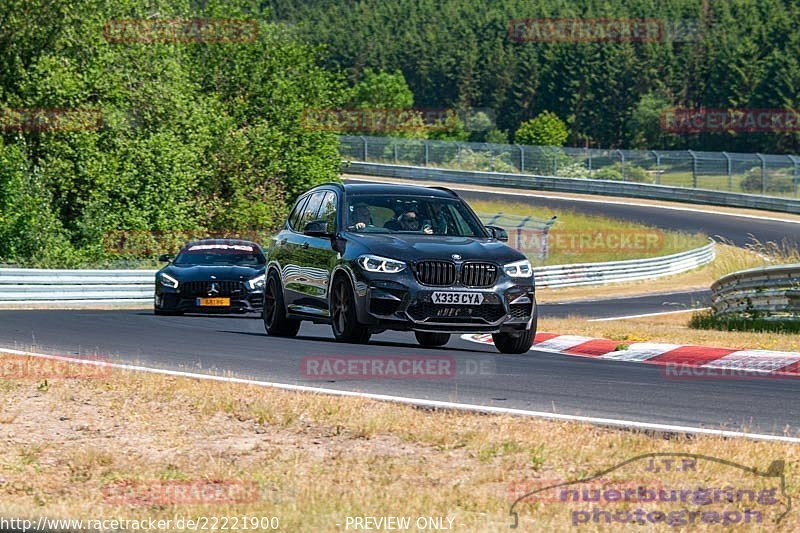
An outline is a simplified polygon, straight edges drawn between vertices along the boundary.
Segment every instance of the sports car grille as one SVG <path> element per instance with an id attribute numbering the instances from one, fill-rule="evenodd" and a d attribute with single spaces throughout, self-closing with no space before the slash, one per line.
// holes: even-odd
<path id="1" fill-rule="evenodd" d="M 466 263 L 462 265 L 460 279 L 462 284 L 466 286 L 477 287 L 488 287 L 494 285 L 497 275 L 498 269 L 496 265 L 489 263 Z"/>
<path id="2" fill-rule="evenodd" d="M 193 297 L 220 296 L 225 297 L 241 295 L 244 291 L 243 283 L 238 281 L 191 281 L 182 283 L 180 287 L 180 292 L 183 297 Z M 217 292 L 212 291 L 212 284 L 216 285 Z"/>
<path id="3" fill-rule="evenodd" d="M 427 302 L 423 302 L 410 306 L 407 310 L 410 317 L 417 321 L 422 321 L 428 319 L 429 322 L 446 323 L 478 323 L 495 322 L 504 316 L 505 312 L 502 304 L 486 304 L 478 306 L 452 306 L 440 305 Z"/>
<path id="4" fill-rule="evenodd" d="M 447 261 L 420 261 L 415 268 L 415 273 L 418 281 L 423 284 L 437 286 L 449 286 L 454 284 L 456 280 L 456 269 L 455 264 Z"/>

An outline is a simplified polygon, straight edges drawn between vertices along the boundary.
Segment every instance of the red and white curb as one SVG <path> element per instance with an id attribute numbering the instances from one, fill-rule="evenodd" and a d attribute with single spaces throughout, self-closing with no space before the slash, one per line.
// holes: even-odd
<path id="1" fill-rule="evenodd" d="M 537 333 L 532 350 L 609 360 L 692 367 L 704 369 L 759 374 L 800 375 L 800 352 L 790 352 L 766 350 L 718 348 L 700 346 L 645 342 L 627 344 L 623 341 L 618 341 L 573 335 L 562 335 L 547 333 Z M 491 334 L 465 334 L 460 337 L 468 341 L 486 344 L 493 344 Z"/>

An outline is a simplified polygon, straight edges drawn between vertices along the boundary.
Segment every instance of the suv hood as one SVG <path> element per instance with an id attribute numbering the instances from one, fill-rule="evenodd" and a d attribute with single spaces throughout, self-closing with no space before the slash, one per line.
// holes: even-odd
<path id="1" fill-rule="evenodd" d="M 356 242 L 370 253 L 390 258 L 407 261 L 414 261 L 426 259 L 439 259 L 452 260 L 452 254 L 459 254 L 462 260 L 479 260 L 496 262 L 501 264 L 526 259 L 522 253 L 500 241 L 489 238 L 475 238 L 440 235 L 392 234 L 359 234 L 348 232 L 344 237 L 349 241 Z"/>

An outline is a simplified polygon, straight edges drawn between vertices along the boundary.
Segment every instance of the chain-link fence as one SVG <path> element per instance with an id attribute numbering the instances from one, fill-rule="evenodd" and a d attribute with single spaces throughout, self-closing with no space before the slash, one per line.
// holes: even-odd
<path id="1" fill-rule="evenodd" d="M 501 213 L 487 214 L 479 213 L 479 217 L 485 225 L 502 227 L 508 234 L 508 244 L 523 253 L 530 259 L 542 263 L 547 260 L 549 253 L 549 232 L 556 220 L 556 215 L 549 219 L 541 219 L 531 216 L 524 216 Z"/>
<path id="2" fill-rule="evenodd" d="M 800 181 L 800 156 L 693 151 L 652 151 L 566 148 L 443 141 L 387 137 L 341 136 L 341 154 L 346 159 L 355 161 L 514 173 L 522 173 L 564 177 L 611 180 L 645 183 L 781 197 L 797 198 Z"/>

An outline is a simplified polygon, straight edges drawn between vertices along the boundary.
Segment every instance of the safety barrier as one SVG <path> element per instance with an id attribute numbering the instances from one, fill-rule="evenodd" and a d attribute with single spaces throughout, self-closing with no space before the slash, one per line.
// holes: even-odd
<path id="1" fill-rule="evenodd" d="M 756 268 L 732 273 L 716 281 L 712 286 L 712 309 L 716 315 L 749 313 L 775 317 L 797 318 L 800 313 L 800 264 L 793 264 L 770 267 Z"/>
<path id="2" fill-rule="evenodd" d="M 610 262 L 546 266 L 535 269 L 535 278 L 537 287 L 557 288 L 562 287 L 602 284 L 652 279 L 677 274 L 691 270 L 709 263 L 715 258 L 715 245 L 712 240 L 708 245 L 695 249 L 670 255 L 652 258 Z"/>

